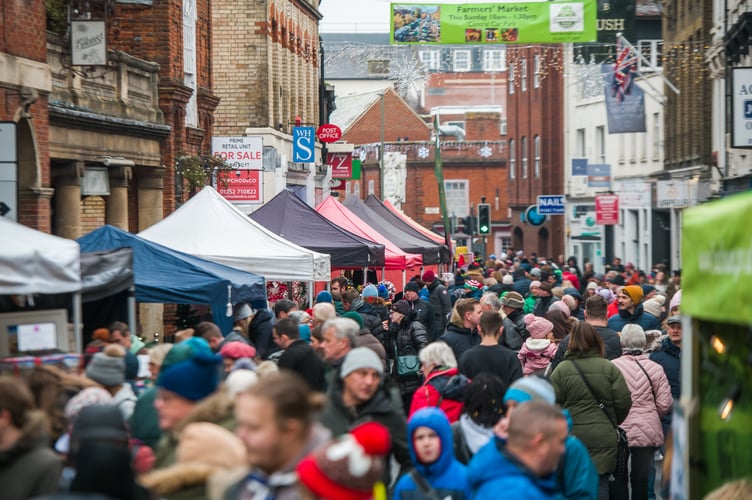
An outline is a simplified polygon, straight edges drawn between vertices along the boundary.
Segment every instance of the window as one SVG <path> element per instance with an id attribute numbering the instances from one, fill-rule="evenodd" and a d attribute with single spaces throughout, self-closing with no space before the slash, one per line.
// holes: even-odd
<path id="1" fill-rule="evenodd" d="M 541 172 L 541 141 L 540 136 L 536 135 L 534 138 L 534 176 L 539 179 Z"/>
<path id="2" fill-rule="evenodd" d="M 527 63 L 525 58 L 520 60 L 520 83 L 521 91 L 525 92 L 527 89 Z"/>
<path id="3" fill-rule="evenodd" d="M 514 62 L 509 65 L 508 78 L 509 95 L 513 95 L 515 92 L 515 69 L 516 67 Z"/>
<path id="4" fill-rule="evenodd" d="M 516 165 L 515 140 L 510 138 L 509 143 L 509 179 L 516 179 L 516 171 L 515 173 Z"/>
<path id="5" fill-rule="evenodd" d="M 440 70 L 440 51 L 436 50 L 424 50 L 419 52 L 419 58 L 426 70 Z"/>
<path id="6" fill-rule="evenodd" d="M 502 118 L 500 122 L 500 135 L 507 135 L 507 120 L 506 118 Z"/>
<path id="7" fill-rule="evenodd" d="M 600 163 L 605 163 L 605 126 L 596 126 L 596 151 L 597 161 Z"/>
<path id="8" fill-rule="evenodd" d="M 523 136 L 521 139 L 521 177 L 525 180 L 528 176 L 528 157 L 527 138 Z"/>
<path id="9" fill-rule="evenodd" d="M 537 54 L 534 57 L 534 73 L 533 88 L 540 88 L 541 82 L 541 74 L 542 70 L 541 65 L 541 56 Z"/>
<path id="10" fill-rule="evenodd" d="M 447 214 L 453 214 L 458 217 L 466 217 L 470 215 L 469 208 L 469 201 L 468 180 L 446 180 L 445 184 Z"/>
<path id="11" fill-rule="evenodd" d="M 649 64 L 647 64 L 641 58 L 638 63 L 638 70 L 642 72 L 652 71 L 651 66 L 657 69 L 662 66 L 662 62 L 663 40 L 640 40 L 637 44 L 637 49 L 639 52 Z"/>
<path id="12" fill-rule="evenodd" d="M 198 127 L 196 67 L 196 17 L 195 0 L 183 0 L 183 31 L 184 45 L 183 49 L 184 53 L 184 84 L 193 90 L 192 94 L 186 106 L 185 125 L 191 127 Z"/>
<path id="13" fill-rule="evenodd" d="M 587 157 L 586 150 L 586 136 L 584 127 L 576 130 L 576 155 L 581 158 Z"/>
<path id="14" fill-rule="evenodd" d="M 453 72 L 465 72 L 470 71 L 472 67 L 471 60 L 471 50 L 458 49 L 453 51 Z"/>
<path id="15" fill-rule="evenodd" d="M 375 180 L 372 179 L 368 181 L 368 195 L 374 195 L 375 193 Z"/>
<path id="16" fill-rule="evenodd" d="M 501 49 L 494 49 L 492 50 L 485 50 L 483 53 L 483 70 L 487 72 L 497 72 L 506 70 L 505 51 Z"/>

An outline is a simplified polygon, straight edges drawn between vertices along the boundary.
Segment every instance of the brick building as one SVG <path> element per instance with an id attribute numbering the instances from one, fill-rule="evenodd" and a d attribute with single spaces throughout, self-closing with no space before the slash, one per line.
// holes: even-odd
<path id="1" fill-rule="evenodd" d="M 39 35 L 46 24 L 44 3 L 7 0 L 0 11 L 0 62 L 0 123 L 3 147 L 0 162 L 0 201 L 8 207 L 5 216 L 26 225 L 46 232 L 50 231 L 50 201 L 54 191 L 50 187 L 49 153 L 48 146 L 49 123 L 47 105 L 52 83 L 50 71 L 47 65 L 45 37 Z M 15 139 L 8 139 L 8 135 L 14 135 Z M 12 142 L 15 150 L 9 151 Z"/>
<path id="2" fill-rule="evenodd" d="M 318 23 L 321 18 L 317 0 L 281 0 L 258 2 L 238 2 L 234 0 L 218 0 L 212 2 L 212 62 L 215 91 L 222 99 L 215 113 L 214 136 L 262 136 L 265 150 L 264 200 L 268 200 L 288 185 L 306 185 L 306 197 L 312 201 L 317 190 L 322 191 L 325 172 L 312 169 L 308 164 L 292 164 L 292 128 L 297 124 L 318 127 L 320 123 L 319 108 L 319 44 Z"/>
<path id="3" fill-rule="evenodd" d="M 541 256 L 556 256 L 564 252 L 564 216 L 551 216 L 539 226 L 533 225 L 526 217 L 526 211 L 532 205 L 537 205 L 537 195 L 564 193 L 564 118 L 562 68 L 556 61 L 561 61 L 562 48 L 554 46 L 510 47 L 506 50 L 509 73 L 509 83 L 507 100 L 508 134 L 507 171 L 508 175 L 509 211 L 508 216 L 512 226 L 512 247 L 529 252 L 536 252 Z"/>
<path id="4" fill-rule="evenodd" d="M 381 92 L 339 98 L 331 121 L 343 127 L 343 139 L 355 145 L 356 155 L 360 156 L 362 166 L 361 179 L 346 181 L 342 197 L 352 194 L 364 198 L 371 194 L 390 201 L 424 226 L 443 233 L 439 199 L 439 188 L 434 171 L 435 157 L 435 145 L 432 128 L 420 117 L 393 90 L 389 89 L 383 94 L 383 114 Z M 507 186 L 505 142 L 500 134 L 500 113 L 468 113 L 462 116 L 466 131 L 464 141 L 441 134 L 440 147 L 447 198 L 447 213 L 454 216 L 453 237 L 461 239 L 463 244 L 471 243 L 477 251 L 482 251 L 483 238 L 468 243 L 468 236 L 457 219 L 474 214 L 476 205 L 484 198 L 491 206 L 492 232 L 487 241 L 487 254 L 500 252 L 509 247 L 510 235 L 507 215 Z M 383 197 L 381 191 L 380 150 L 383 117 L 385 187 Z M 397 170 L 397 186 L 389 186 L 386 181 L 391 169 Z"/>

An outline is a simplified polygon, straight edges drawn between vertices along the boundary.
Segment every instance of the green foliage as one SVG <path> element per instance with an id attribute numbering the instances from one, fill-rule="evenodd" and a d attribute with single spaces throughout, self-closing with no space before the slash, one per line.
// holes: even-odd
<path id="1" fill-rule="evenodd" d="M 68 25 L 67 16 L 67 7 L 64 0 L 45 0 L 45 5 L 47 25 L 47 30 L 59 35 L 63 35 L 67 30 Z"/>
<path id="2" fill-rule="evenodd" d="M 189 193 L 195 193 L 211 182 L 213 174 L 217 184 L 221 183 L 226 186 L 227 181 L 227 177 L 232 171 L 232 167 L 223 159 L 217 156 L 209 155 L 196 156 L 192 155 L 180 155 L 177 162 L 177 173 L 181 175 Z"/>

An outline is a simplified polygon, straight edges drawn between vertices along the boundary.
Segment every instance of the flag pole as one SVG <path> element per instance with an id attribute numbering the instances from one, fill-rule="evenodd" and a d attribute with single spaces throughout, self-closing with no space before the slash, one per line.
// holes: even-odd
<path id="1" fill-rule="evenodd" d="M 619 41 L 627 47 L 631 49 L 637 56 L 644 65 L 649 67 L 652 71 L 656 72 L 665 83 L 674 93 L 678 95 L 680 94 L 680 90 L 674 85 L 648 60 L 642 55 L 640 51 L 635 48 L 621 33 L 617 33 L 616 36 L 617 42 Z M 636 72 L 643 76 L 640 71 Z"/>
<path id="2" fill-rule="evenodd" d="M 446 195 L 444 182 L 443 169 L 441 158 L 440 145 L 439 114 L 437 110 L 434 116 L 434 122 L 433 124 L 435 140 L 434 149 L 435 163 L 434 167 L 435 175 L 438 183 L 439 193 L 439 203 L 444 231 L 445 243 L 450 250 L 451 248 L 451 239 L 450 228 L 446 204 Z"/>

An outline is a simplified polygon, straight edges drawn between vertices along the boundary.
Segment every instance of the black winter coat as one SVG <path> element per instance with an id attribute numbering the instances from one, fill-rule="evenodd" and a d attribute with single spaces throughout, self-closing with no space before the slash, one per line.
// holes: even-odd
<path id="1" fill-rule="evenodd" d="M 472 330 L 450 323 L 445 332 L 439 339 L 440 340 L 448 344 L 452 349 L 457 360 L 459 360 L 463 353 L 472 347 L 480 344 L 481 338 L 476 329 Z"/>
<path id="2" fill-rule="evenodd" d="M 256 312 L 250 323 L 248 329 L 250 340 L 256 348 L 259 356 L 264 360 L 268 358 L 271 354 L 280 350 L 278 346 L 274 343 L 272 333 L 272 316 L 267 310 L 261 309 Z"/>
<path id="3" fill-rule="evenodd" d="M 281 369 L 288 369 L 293 371 L 300 375 L 309 385 L 312 390 L 316 391 L 323 392 L 325 388 L 325 366 L 323 361 L 310 345 L 303 340 L 298 339 L 290 344 L 284 351 L 278 361 L 278 367 Z"/>

